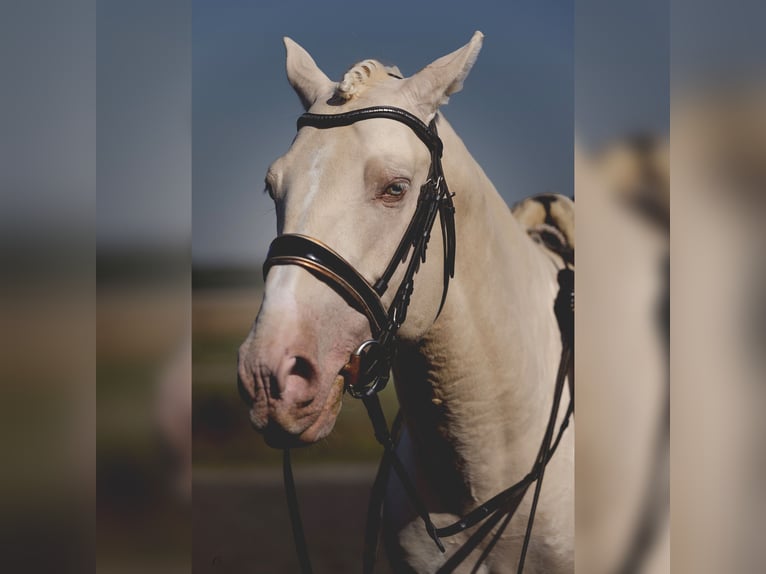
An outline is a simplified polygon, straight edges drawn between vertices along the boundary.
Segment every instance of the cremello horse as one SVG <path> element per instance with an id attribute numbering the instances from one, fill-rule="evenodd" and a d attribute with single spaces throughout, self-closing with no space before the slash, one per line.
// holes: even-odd
<path id="1" fill-rule="evenodd" d="M 549 416 L 561 345 L 553 304 L 558 289 L 556 275 L 561 263 L 532 240 L 438 109 L 459 89 L 480 52 L 483 35 L 477 31 L 468 44 L 407 78 L 371 59 L 353 66 L 340 83 L 331 82 L 302 47 L 286 37 L 287 76 L 306 110 L 325 115 L 384 104 L 405 109 L 427 123 L 435 118 L 444 145 L 443 166 L 456 207 L 457 255 L 455 275 L 441 315 L 443 248 L 438 224 L 434 228 L 426 262 L 418 273 L 407 319 L 399 332 L 395 381 L 405 423 L 398 451 L 438 527 L 453 521 L 519 479 L 532 468 Z M 332 247 L 372 284 L 381 274 L 411 219 L 430 161 L 429 151 L 409 127 L 387 119 L 372 119 L 333 129 L 301 128 L 287 153 L 271 164 L 266 177 L 266 189 L 275 201 L 278 233 L 303 233 Z M 331 432 L 341 407 L 345 382 L 339 373 L 353 350 L 371 335 L 368 320 L 327 285 L 299 266 L 273 267 L 267 277 L 264 300 L 255 324 L 239 352 L 239 381 L 252 400 L 251 420 L 273 447 L 316 443 Z M 573 568 L 573 432 L 570 428 L 547 469 L 526 563 L 526 572 L 571 572 Z M 446 540 L 446 554 L 441 554 L 424 530 L 395 477 L 391 477 L 385 503 L 384 537 L 395 572 L 435 572 L 474 530 Z M 489 556 L 477 567 L 482 545 L 460 567 L 472 572 L 515 572 L 529 512 L 530 492 Z M 401 266 L 390 284 L 397 285 L 404 271 Z M 389 305 L 393 289 L 383 298 Z"/>

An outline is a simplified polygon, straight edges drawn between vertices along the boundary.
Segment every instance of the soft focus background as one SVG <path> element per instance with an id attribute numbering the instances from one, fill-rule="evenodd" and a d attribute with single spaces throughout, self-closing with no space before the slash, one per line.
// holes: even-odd
<path id="1" fill-rule="evenodd" d="M 674 571 L 703 572 L 763 572 L 766 556 L 762 533 L 766 527 L 766 454 L 763 410 L 766 375 L 766 299 L 764 258 L 766 202 L 766 40 L 758 23 L 766 19 L 766 5 L 748 0 L 729 4 L 681 0 L 672 3 L 672 103 L 671 176 L 673 191 L 671 206 L 673 270 L 671 295 L 673 303 L 671 372 L 672 376 L 671 461 L 672 554 Z"/>
<path id="2" fill-rule="evenodd" d="M 575 509 L 576 571 L 597 574 L 670 572 L 669 533 L 669 288 L 670 227 L 669 142 L 670 129 L 669 70 L 670 42 L 669 1 L 665 0 L 629 3 L 577 1 L 575 21 L 575 181 L 577 232 L 576 315 L 576 428 Z"/>
<path id="3" fill-rule="evenodd" d="M 28 2 L 11 0 L 0 5 L 0 544 L 3 572 L 81 572 L 90 568 L 94 527 L 95 429 L 94 287 L 95 279 L 94 245 L 96 180 L 95 157 L 95 2 L 77 0 L 66 5 L 55 2 Z"/>
<path id="4" fill-rule="evenodd" d="M 191 532 L 191 354 L 190 350 L 191 272 L 191 21 L 188 2 L 174 0 L 167 2 L 105 0 L 97 5 L 97 158 L 98 188 L 97 217 L 97 443 L 98 528 L 96 561 L 99 572 L 188 573 Z"/>

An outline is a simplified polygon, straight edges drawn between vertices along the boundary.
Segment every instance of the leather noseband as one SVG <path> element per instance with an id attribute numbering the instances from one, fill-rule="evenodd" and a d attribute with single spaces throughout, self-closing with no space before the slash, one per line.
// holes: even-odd
<path id="1" fill-rule="evenodd" d="M 387 321 L 387 312 L 378 294 L 352 265 L 334 251 L 317 240 L 298 234 L 285 234 L 274 239 L 270 247 L 263 271 L 265 277 L 272 266 L 279 265 L 297 265 L 304 268 L 328 283 L 353 303 L 356 308 L 365 314 L 370 322 L 373 333 L 379 333 Z"/>

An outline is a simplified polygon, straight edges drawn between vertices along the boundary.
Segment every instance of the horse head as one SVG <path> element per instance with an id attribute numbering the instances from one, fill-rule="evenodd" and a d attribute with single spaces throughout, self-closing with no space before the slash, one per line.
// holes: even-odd
<path id="1" fill-rule="evenodd" d="M 328 129 L 307 126 L 300 129 L 287 152 L 271 164 L 265 178 L 266 190 L 275 203 L 278 235 L 301 234 L 329 246 L 372 285 L 380 278 L 406 231 L 416 209 L 420 189 L 428 177 L 432 158 L 428 148 L 412 129 L 395 120 L 376 118 Z M 316 442 L 330 433 L 340 410 L 344 386 L 341 370 L 360 343 L 370 338 L 372 327 L 367 317 L 340 292 L 301 266 L 272 266 L 267 275 L 263 301 L 255 323 L 239 352 L 239 385 L 244 399 L 251 405 L 251 420 L 272 447 L 296 446 Z M 427 124 L 452 93 L 459 91 L 480 50 L 483 36 L 478 31 L 467 45 L 439 59 L 409 78 L 402 78 L 398 70 L 369 59 L 354 65 L 337 84 L 331 81 L 302 47 L 285 37 L 287 75 L 305 110 L 313 114 L 335 114 L 381 105 L 401 108 Z M 424 334 L 438 313 L 442 294 L 442 240 L 438 224 L 434 227 L 428 260 L 420 269 L 406 320 L 398 335 L 415 340 Z M 402 265 L 391 278 L 391 285 L 399 285 L 405 269 Z M 390 305 L 394 289 L 383 295 L 383 305 Z"/>

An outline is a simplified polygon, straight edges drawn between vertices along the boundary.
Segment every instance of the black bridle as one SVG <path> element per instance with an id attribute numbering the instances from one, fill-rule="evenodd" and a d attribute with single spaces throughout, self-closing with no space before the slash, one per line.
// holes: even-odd
<path id="1" fill-rule="evenodd" d="M 570 389 L 570 404 L 554 441 L 555 423 L 573 348 L 573 272 L 568 267 L 559 272 L 560 291 L 555 306 L 562 334 L 562 355 L 557 376 L 551 415 L 533 468 L 524 478 L 475 509 L 453 524 L 439 529 L 434 525 L 423 502 L 395 450 L 395 443 L 384 417 L 378 395 L 387 383 L 395 354 L 398 330 L 406 319 L 415 277 L 426 257 L 426 252 L 435 220 L 439 216 L 444 247 L 443 290 L 437 318 L 445 303 L 450 280 L 455 272 L 455 230 L 454 205 L 443 173 L 441 161 L 443 146 L 437 131 L 435 118 L 427 125 L 409 112 L 395 107 L 376 106 L 339 114 L 302 114 L 296 127 L 335 128 L 374 118 L 391 119 L 407 125 L 429 149 L 431 162 L 427 179 L 420 189 L 416 210 L 393 256 L 379 278 L 372 285 L 349 263 L 332 249 L 314 238 L 296 234 L 283 234 L 272 241 L 263 271 L 264 279 L 272 267 L 278 265 L 298 265 L 328 284 L 369 319 L 372 337 L 358 346 L 342 371 L 346 392 L 363 401 L 371 420 L 376 439 L 385 449 L 371 495 L 365 540 L 364 571 L 371 572 L 374 564 L 382 505 L 389 468 L 394 469 L 414 507 L 423 521 L 427 532 L 441 552 L 445 551 L 441 538 L 455 535 L 481 522 L 486 521 L 438 572 L 448 572 L 459 565 L 505 515 L 504 521 L 492 542 L 485 548 L 481 559 L 485 558 L 507 525 L 530 486 L 537 483 L 519 563 L 519 573 L 523 567 L 545 468 L 560 442 L 573 410 L 573 394 Z M 288 450 L 284 452 L 284 480 L 299 560 L 304 573 L 312 572 L 302 528 Z M 387 310 L 381 299 L 398 268 L 406 263 L 404 275 Z"/>
<path id="2" fill-rule="evenodd" d="M 373 395 L 384 388 L 387 382 L 395 350 L 397 332 L 405 320 L 414 285 L 414 278 L 426 257 L 426 251 L 437 213 L 440 217 L 444 250 L 444 268 L 443 291 L 439 313 L 446 299 L 450 278 L 454 276 L 455 246 L 454 205 L 444 177 L 441 163 L 442 143 L 437 133 L 435 120 L 428 126 L 409 112 L 395 107 L 376 106 L 339 114 L 325 115 L 306 113 L 299 118 L 297 126 L 323 129 L 346 126 L 362 120 L 380 118 L 396 120 L 410 127 L 430 150 L 431 161 L 427 180 L 421 187 L 415 212 L 398 246 L 381 276 L 372 285 L 349 263 L 329 247 L 315 239 L 297 234 L 282 234 L 272 242 L 264 267 L 264 277 L 273 266 L 290 264 L 301 266 L 329 284 L 368 318 L 373 338 L 361 344 L 352 355 L 344 370 L 347 391 L 356 398 Z M 387 311 L 381 299 L 398 267 L 408 261 L 404 275 Z"/>

